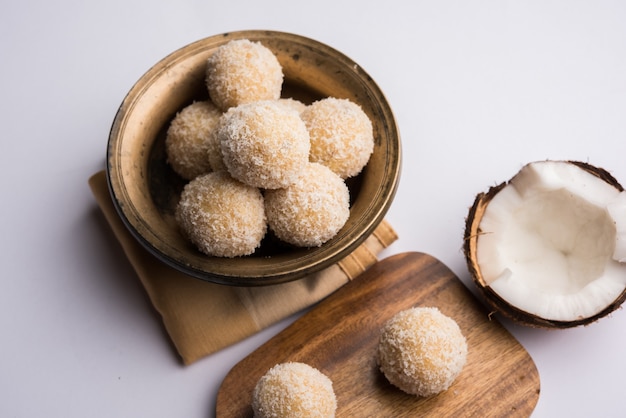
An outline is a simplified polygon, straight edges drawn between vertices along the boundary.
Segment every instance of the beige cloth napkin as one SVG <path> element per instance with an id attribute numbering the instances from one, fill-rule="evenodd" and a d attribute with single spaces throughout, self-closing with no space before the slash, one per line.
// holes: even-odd
<path id="1" fill-rule="evenodd" d="M 351 254 L 337 263 L 317 273 L 289 283 L 260 287 L 237 287 L 214 284 L 185 275 L 159 261 L 138 243 L 122 223 L 113 205 L 107 185 L 105 171 L 93 175 L 88 181 L 97 202 L 146 290 L 150 300 L 161 316 L 165 327 L 184 364 L 188 364 L 241 340 L 284 318 L 316 303 L 357 276 L 377 261 L 377 254 L 397 239 L 396 231 L 384 220 L 367 240 Z"/>

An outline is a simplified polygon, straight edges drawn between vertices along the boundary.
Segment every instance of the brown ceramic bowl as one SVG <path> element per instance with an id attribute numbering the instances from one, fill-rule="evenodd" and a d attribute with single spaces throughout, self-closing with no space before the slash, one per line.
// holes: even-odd
<path id="1" fill-rule="evenodd" d="M 399 135 L 392 111 L 379 87 L 360 66 L 339 52 L 319 42 L 293 34 L 268 31 L 242 31 L 223 34 L 203 39 L 177 50 L 159 62 L 140 78 L 124 99 L 115 117 L 110 133 L 107 156 L 107 174 L 112 197 L 120 216 L 133 235 L 161 261 L 189 275 L 212 282 L 233 285 L 260 285 L 287 282 L 320 270 L 340 260 L 363 242 L 383 219 L 393 199 L 399 179 L 401 160 L 401 147 Z M 181 235 L 174 218 L 174 210 L 184 183 L 166 163 L 164 148 L 165 132 L 173 116 L 192 101 L 208 99 L 204 79 L 206 61 L 216 48 L 230 40 L 243 38 L 258 41 L 273 51 L 284 69 L 283 96 L 296 98 L 306 103 L 327 96 L 347 98 L 361 105 L 372 121 L 375 135 L 375 148 L 368 164 L 360 175 L 348 181 L 351 197 L 350 219 L 334 238 L 320 247 L 307 249 L 291 247 L 281 243 L 269 234 L 255 254 L 246 257 L 230 258 L 211 257 L 201 253 Z"/>

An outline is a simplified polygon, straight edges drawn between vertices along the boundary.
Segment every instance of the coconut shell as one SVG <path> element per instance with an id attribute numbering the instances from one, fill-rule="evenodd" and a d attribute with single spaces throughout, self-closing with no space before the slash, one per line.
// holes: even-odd
<path id="1" fill-rule="evenodd" d="M 546 319 L 520 309 L 512 305 L 492 290 L 483 277 L 477 261 L 477 247 L 478 237 L 483 233 L 479 227 L 483 216 L 487 207 L 491 201 L 503 188 L 509 184 L 510 180 L 491 187 L 486 193 L 482 192 L 477 195 L 466 219 L 465 226 L 463 251 L 465 256 L 468 269 L 473 281 L 484 297 L 487 303 L 494 311 L 503 315 L 518 324 L 540 328 L 562 329 L 575 327 L 592 323 L 616 310 L 626 299 L 626 289 L 610 304 L 604 309 L 593 316 L 572 321 L 561 321 Z M 620 184 L 608 171 L 585 162 L 573 161 L 565 161 L 568 163 L 573 164 L 603 180 L 621 192 L 624 188 Z"/>

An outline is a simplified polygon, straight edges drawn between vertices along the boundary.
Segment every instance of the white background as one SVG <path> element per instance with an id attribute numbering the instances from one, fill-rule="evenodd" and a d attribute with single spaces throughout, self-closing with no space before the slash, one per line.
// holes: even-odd
<path id="1" fill-rule="evenodd" d="M 216 393 L 223 378 L 233 365 L 289 323 L 293 318 L 188 367 L 182 366 L 134 273 L 105 224 L 86 185 L 89 175 L 103 168 L 108 132 L 118 106 L 135 81 L 152 65 L 171 52 L 200 38 L 241 29 L 270 29 L 296 33 L 329 44 L 355 60 L 378 82 L 394 109 L 403 139 L 404 163 L 400 187 L 388 218 L 401 237 L 385 254 L 421 250 L 442 260 L 472 289 L 461 250 L 465 216 L 475 194 L 512 176 L 524 163 L 544 159 L 577 159 L 604 167 L 626 185 L 626 2 L 614 1 L 308 1 L 107 0 L 99 2 L 26 0 L 1 2 L 0 9 L 0 153 L 2 264 L 0 300 L 0 417 L 212 417 Z M 541 378 L 541 394 L 534 417 L 623 417 L 626 365 L 626 313 L 622 309 L 590 327 L 561 331 L 536 330 L 505 324 L 535 359 Z"/>

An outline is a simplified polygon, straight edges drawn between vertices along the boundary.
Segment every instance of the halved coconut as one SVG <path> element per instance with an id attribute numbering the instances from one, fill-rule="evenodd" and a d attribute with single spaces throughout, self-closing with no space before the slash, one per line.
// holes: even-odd
<path id="1" fill-rule="evenodd" d="M 563 328 L 589 324 L 615 310 L 626 298 L 626 193 L 617 180 L 606 171 L 586 163 L 571 161 L 540 161 L 527 164 L 509 181 L 490 188 L 488 192 L 478 194 L 466 220 L 464 251 L 469 269 L 474 281 L 494 308 L 517 322 L 538 327 Z"/>

